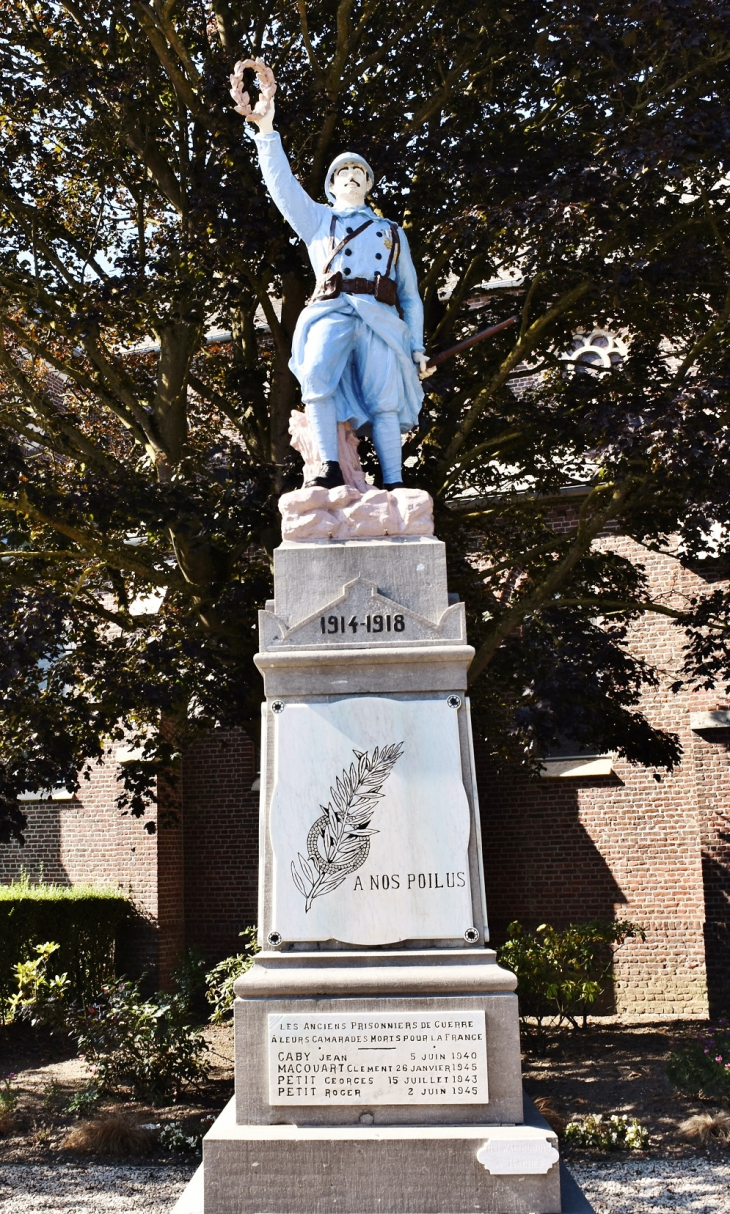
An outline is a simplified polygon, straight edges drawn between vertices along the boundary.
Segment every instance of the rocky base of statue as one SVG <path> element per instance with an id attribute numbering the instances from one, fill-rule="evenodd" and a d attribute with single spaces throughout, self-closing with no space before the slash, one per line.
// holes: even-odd
<path id="1" fill-rule="evenodd" d="M 351 486 L 345 485 L 330 490 L 319 487 L 304 488 L 284 495 L 279 500 L 283 539 L 305 541 L 319 539 L 343 540 L 406 536 L 432 536 L 434 532 L 432 500 L 427 492 L 418 489 L 400 488 L 389 491 L 368 487 L 364 493 Z"/>
<path id="2" fill-rule="evenodd" d="M 358 439 L 347 422 L 338 425 L 338 453 L 345 484 L 331 490 L 317 486 L 297 490 L 283 495 L 278 502 L 282 518 L 282 535 L 285 540 L 342 540 L 406 536 L 432 536 L 434 532 L 432 498 L 424 490 L 403 487 L 389 491 L 376 489 L 366 481 L 358 455 Z M 300 411 L 291 414 L 290 429 L 292 445 L 303 456 L 305 481 L 313 478 L 320 469 L 320 457 L 306 415 Z"/>

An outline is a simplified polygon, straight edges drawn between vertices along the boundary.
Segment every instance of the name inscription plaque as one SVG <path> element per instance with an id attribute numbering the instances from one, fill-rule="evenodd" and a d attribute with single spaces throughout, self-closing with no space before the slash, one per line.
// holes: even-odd
<path id="1" fill-rule="evenodd" d="M 334 1015 L 269 1014 L 268 1019 L 270 1105 L 401 1104 L 484 1104 L 488 1102 L 485 1011 L 450 1011 L 430 1013 L 358 1013 Z"/>

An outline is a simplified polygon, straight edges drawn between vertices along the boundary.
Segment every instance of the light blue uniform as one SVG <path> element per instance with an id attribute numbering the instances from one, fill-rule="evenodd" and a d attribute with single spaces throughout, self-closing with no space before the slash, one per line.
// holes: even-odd
<path id="1" fill-rule="evenodd" d="M 376 216 L 369 207 L 343 208 L 316 203 L 293 176 L 278 133 L 255 135 L 263 178 L 275 203 L 298 236 L 306 243 L 310 260 L 318 280 L 332 252 L 331 221 L 336 215 L 335 244 L 370 218 L 374 223 L 350 242 L 334 260 L 328 272 L 342 271 L 343 293 L 336 298 L 311 302 L 300 314 L 293 337 L 290 367 L 300 384 L 306 409 L 319 443 L 323 460 L 337 461 L 336 423 L 348 421 L 358 433 L 372 433 L 386 483 L 400 480 L 400 434 L 416 426 L 424 393 L 411 354 L 423 350 L 423 308 L 406 236 L 399 227 L 400 253 L 390 275 L 396 280 L 403 320 L 395 308 L 368 295 L 346 295 L 347 279 L 373 279 L 376 273 L 384 274 L 388 264 L 392 234 L 390 224 Z"/>

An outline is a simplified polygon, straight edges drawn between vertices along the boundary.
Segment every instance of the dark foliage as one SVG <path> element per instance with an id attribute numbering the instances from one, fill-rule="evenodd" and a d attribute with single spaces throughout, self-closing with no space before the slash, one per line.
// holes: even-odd
<path id="1" fill-rule="evenodd" d="M 299 399 L 287 362 L 291 333 L 312 282 L 305 255 L 265 196 L 251 144 L 228 98 L 228 76 L 237 57 L 262 52 L 278 74 L 277 123 L 299 176 L 317 197 L 329 159 L 351 145 L 366 155 L 378 172 L 377 206 L 406 226 L 420 274 L 431 350 L 446 347 L 474 328 L 519 311 L 521 324 L 446 366 L 430 383 L 420 430 L 408 440 L 411 474 L 436 497 L 438 533 L 450 544 L 453 584 L 466 598 L 477 654 L 471 675 L 479 728 L 498 760 L 529 762 L 566 727 L 587 746 L 613 747 L 637 762 L 673 765 L 677 740 L 649 726 L 636 707 L 653 670 L 630 655 L 626 625 L 644 610 L 676 611 L 648 600 L 643 574 L 594 541 L 610 523 L 653 548 L 697 557 L 727 521 L 730 277 L 726 150 L 730 143 L 730 7 L 722 0 L 695 7 L 688 1 L 492 3 L 323 0 L 228 5 L 227 0 L 111 0 L 101 12 L 87 0 L 0 0 L 0 318 L 0 565 L 0 831 L 19 834 L 18 790 L 66 784 L 124 733 L 148 744 L 143 763 L 127 768 L 127 807 L 140 814 L 158 771 L 173 769 L 177 752 L 198 729 L 253 723 L 260 691 L 253 667 L 255 608 L 271 593 L 267 554 L 277 542 L 275 498 L 297 471 L 287 440 L 288 415 Z M 626 357 L 612 372 L 575 374 L 565 358 L 575 331 L 598 325 L 630 336 Z M 703 678 L 725 669 L 726 615 L 698 603 L 681 612 Z M 578 528 L 555 534 L 547 512 L 566 486 L 586 485 Z"/>
<path id="2" fill-rule="evenodd" d="M 190 1007 L 184 992 L 167 995 L 159 993 L 145 1000 L 134 982 L 121 981 L 102 987 L 88 1007 L 69 1009 L 70 1030 L 91 1069 L 94 1084 L 104 1093 L 117 1093 L 128 1088 L 134 1100 L 163 1104 L 180 1099 L 184 1091 L 199 1084 L 207 1075 L 208 1065 L 205 1055 L 208 1048 L 200 1030 L 191 1024 Z"/>

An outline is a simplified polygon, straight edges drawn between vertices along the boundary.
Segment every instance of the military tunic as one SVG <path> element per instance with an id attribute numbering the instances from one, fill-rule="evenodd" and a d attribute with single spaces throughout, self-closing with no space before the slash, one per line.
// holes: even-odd
<path id="1" fill-rule="evenodd" d="M 336 256 L 329 270 L 342 272 L 343 292 L 336 298 L 315 300 L 301 312 L 293 337 L 290 367 L 300 384 L 304 403 L 315 407 L 333 401 L 338 422 L 348 421 L 357 432 L 368 433 L 377 414 L 396 415 L 402 433 L 416 426 L 424 393 L 411 354 L 423 350 L 423 308 L 406 236 L 399 228 L 400 252 L 390 275 L 396 279 L 403 320 L 395 308 L 368 295 L 347 294 L 347 279 L 364 278 L 372 280 L 377 273 L 385 274 L 393 238 L 390 223 L 379 218 L 369 207 L 348 208 L 318 204 L 308 195 L 292 173 L 278 133 L 254 135 L 263 176 L 273 200 L 297 235 L 304 241 L 318 280 L 332 252 L 331 222 L 335 214 L 335 244 L 369 218 L 374 221 Z"/>

